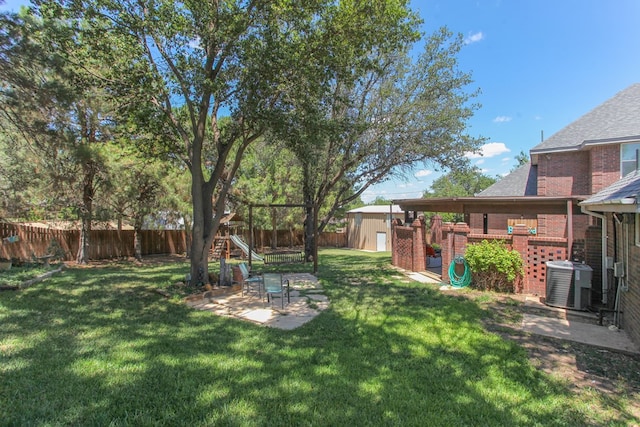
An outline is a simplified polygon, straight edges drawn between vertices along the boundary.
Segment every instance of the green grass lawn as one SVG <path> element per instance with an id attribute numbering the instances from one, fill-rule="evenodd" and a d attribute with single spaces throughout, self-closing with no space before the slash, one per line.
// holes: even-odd
<path id="1" fill-rule="evenodd" d="M 486 313 L 472 300 L 439 294 L 437 287 L 410 281 L 389 266 L 389 255 L 340 250 L 321 250 L 319 277 L 332 303 L 329 309 L 299 329 L 284 332 L 188 308 L 178 298 L 166 299 L 152 291 L 184 278 L 187 264 L 140 267 L 124 265 L 101 268 L 70 269 L 25 290 L 0 292 L 0 425 L 332 425 L 414 425 L 418 426 L 499 425 L 631 425 L 624 396 L 606 398 L 590 391 L 579 391 L 532 368 L 523 349 L 483 329 L 481 319 Z"/>

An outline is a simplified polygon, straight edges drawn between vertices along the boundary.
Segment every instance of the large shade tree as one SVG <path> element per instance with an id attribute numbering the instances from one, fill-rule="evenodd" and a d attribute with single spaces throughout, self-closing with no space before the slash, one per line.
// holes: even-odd
<path id="1" fill-rule="evenodd" d="M 456 57 L 463 45 L 462 37 L 443 28 L 426 38 L 423 52 L 414 60 L 410 55 L 410 47 L 406 40 L 390 40 L 371 51 L 366 65 L 354 69 L 357 79 L 338 77 L 331 82 L 331 91 L 322 93 L 322 98 L 312 103 L 318 107 L 312 115 L 303 107 L 288 116 L 289 122 L 275 133 L 274 138 L 286 140 L 302 164 L 304 203 L 326 207 L 318 229 L 323 229 L 337 209 L 357 199 L 369 186 L 385 181 L 395 174 L 400 175 L 418 163 L 427 163 L 440 167 L 457 168 L 464 164 L 464 153 L 477 150 L 483 139 L 469 136 L 466 132 L 466 123 L 478 106 L 470 102 L 478 92 L 466 90 L 471 81 L 470 74 L 458 70 Z M 307 243 L 313 237 L 313 228 L 307 227 Z M 311 244 L 306 247 L 307 255 L 311 255 Z"/>
<path id="2" fill-rule="evenodd" d="M 111 73 L 102 76 L 121 103 L 121 108 L 129 113 L 132 133 L 155 132 L 163 135 L 164 150 L 183 160 L 192 175 L 191 194 L 193 209 L 193 228 L 191 250 L 191 274 L 196 282 L 206 282 L 208 253 L 224 212 L 226 197 L 245 150 L 269 128 L 282 121 L 283 114 L 302 109 L 313 111 L 318 106 L 308 101 L 320 99 L 336 79 L 349 81 L 357 76 L 351 70 L 364 63 L 377 44 L 411 31 L 414 20 L 404 0 L 333 1 L 329 0 L 292 1 L 288 0 L 188 0 L 180 2 L 165 0 L 74 0 L 41 3 L 67 20 L 72 18 L 84 20 L 85 41 L 93 35 L 92 48 L 96 56 L 102 56 L 111 66 Z M 176 106 L 182 106 L 187 116 L 186 123 L 176 113 Z M 229 116 L 231 120 L 223 122 L 221 116 Z"/>

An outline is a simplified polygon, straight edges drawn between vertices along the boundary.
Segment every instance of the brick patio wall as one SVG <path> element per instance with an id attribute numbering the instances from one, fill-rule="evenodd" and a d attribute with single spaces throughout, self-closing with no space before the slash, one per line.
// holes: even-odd
<path id="1" fill-rule="evenodd" d="M 508 248 L 518 250 L 524 262 L 526 274 L 520 289 L 522 293 L 544 296 L 546 292 L 546 261 L 568 260 L 568 252 L 567 239 L 535 236 L 530 235 L 526 226 L 515 226 L 512 234 L 483 234 L 471 233 L 470 227 L 465 223 L 444 223 L 442 227 L 442 281 L 449 284 L 448 268 L 455 256 L 460 255 L 464 256 L 467 245 L 481 242 L 483 240 L 499 240 L 504 241 Z M 412 271 L 422 271 L 426 269 L 424 252 L 415 250 L 420 241 L 416 236 L 423 235 L 422 224 L 402 227 L 398 226 L 394 227 L 392 258 L 393 265 Z M 594 265 L 594 271 L 599 267 Z"/>

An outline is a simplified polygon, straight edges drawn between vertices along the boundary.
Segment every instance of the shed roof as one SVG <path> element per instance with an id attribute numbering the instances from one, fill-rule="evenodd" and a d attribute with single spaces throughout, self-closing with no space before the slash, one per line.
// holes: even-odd
<path id="1" fill-rule="evenodd" d="M 536 155 L 550 152 L 579 150 L 584 146 L 611 143 L 616 143 L 640 139 L 640 93 L 640 83 L 636 83 L 623 90 L 581 117 L 560 130 L 544 141 L 530 150 L 534 164 Z"/>
<path id="2" fill-rule="evenodd" d="M 390 205 L 370 205 L 368 206 L 364 206 L 347 211 L 347 213 L 371 213 L 390 214 Z M 399 213 L 397 214 L 403 213 L 402 209 L 395 203 L 391 208 L 393 213 Z"/>

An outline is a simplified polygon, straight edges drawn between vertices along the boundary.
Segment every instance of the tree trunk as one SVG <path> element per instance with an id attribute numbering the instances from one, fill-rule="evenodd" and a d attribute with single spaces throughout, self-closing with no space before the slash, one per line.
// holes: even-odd
<path id="1" fill-rule="evenodd" d="M 191 283 L 198 286 L 209 284 L 208 263 L 208 257 L 217 229 L 214 229 L 213 206 L 213 190 L 214 186 L 209 182 L 205 182 L 200 168 L 194 168 L 192 176 L 193 222 L 190 259 L 191 261 Z"/>
<path id="2" fill-rule="evenodd" d="M 304 240 L 305 262 L 312 262 L 313 260 L 315 243 L 314 222 L 314 216 L 313 199 L 307 195 L 305 195 L 305 205 L 304 236 Z"/>
<path id="3" fill-rule="evenodd" d="M 141 233 L 142 225 L 142 218 L 136 218 L 134 226 L 134 256 L 137 261 L 142 261 Z"/>
<path id="4" fill-rule="evenodd" d="M 277 250 L 278 246 L 277 237 L 277 226 L 276 209 L 272 208 L 271 212 L 272 218 L 272 232 L 271 247 L 273 250 Z"/>
<path id="5" fill-rule="evenodd" d="M 311 184 L 312 180 L 310 171 L 308 165 L 304 163 L 303 168 L 303 197 L 305 205 L 304 210 L 305 210 L 304 231 L 304 243 L 305 261 L 309 262 L 313 261 L 314 251 L 314 212 L 313 208 L 314 204 L 314 190 Z"/>
<path id="6" fill-rule="evenodd" d="M 86 264 L 89 260 L 89 250 L 92 214 L 92 207 L 94 196 L 94 180 L 97 168 L 95 162 L 88 160 L 83 165 L 83 193 L 81 210 L 81 226 L 79 246 L 76 261 L 80 264 Z"/>
<path id="7" fill-rule="evenodd" d="M 79 238 L 79 247 L 76 259 L 77 264 L 87 264 L 89 259 L 90 232 L 91 230 L 91 215 L 83 210 L 81 221 L 81 228 Z"/>

